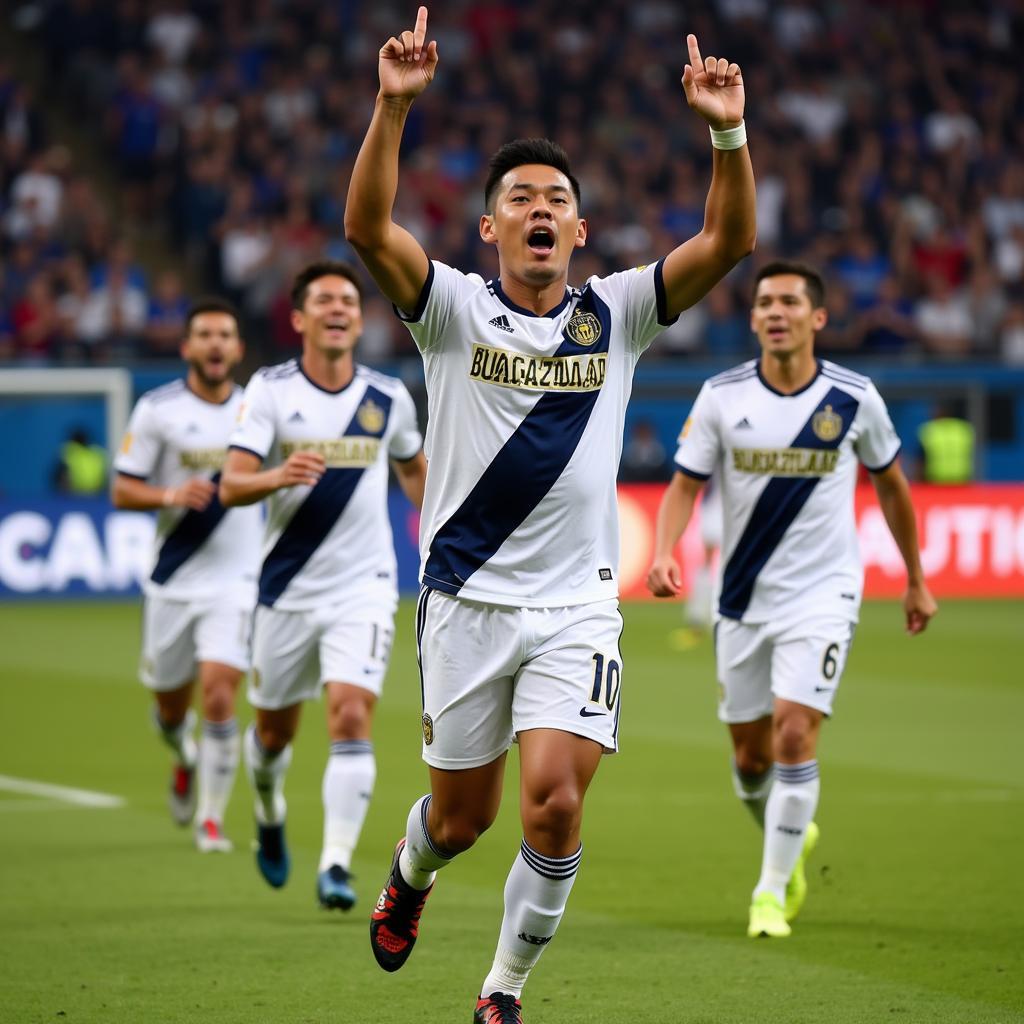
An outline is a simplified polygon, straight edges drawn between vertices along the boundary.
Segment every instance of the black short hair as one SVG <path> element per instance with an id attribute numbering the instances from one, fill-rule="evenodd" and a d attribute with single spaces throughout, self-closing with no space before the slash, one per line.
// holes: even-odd
<path id="1" fill-rule="evenodd" d="M 825 284 L 822 276 L 818 271 L 809 265 L 801 262 L 788 260 L 776 260 L 765 265 L 757 272 L 754 283 L 754 300 L 760 280 L 770 277 L 785 275 L 793 275 L 802 277 L 805 282 L 805 288 L 813 308 L 821 308 L 825 306 L 826 292 Z"/>
<path id="2" fill-rule="evenodd" d="M 355 287 L 361 302 L 363 298 L 363 287 L 358 272 L 354 266 L 344 261 L 336 260 L 319 260 L 304 267 L 294 278 L 291 290 L 291 303 L 293 310 L 302 311 L 309 285 L 320 278 L 328 276 L 338 276 L 348 279 Z"/>
<path id="3" fill-rule="evenodd" d="M 190 305 L 187 313 L 185 327 L 185 337 L 190 336 L 194 319 L 201 314 L 210 313 L 222 313 L 230 316 L 235 320 L 236 329 L 240 332 L 240 316 L 238 310 L 229 300 L 216 296 L 206 296 L 197 300 Z"/>
<path id="4" fill-rule="evenodd" d="M 514 140 L 503 145 L 490 158 L 488 175 L 484 188 L 485 210 L 493 213 L 493 202 L 498 185 L 504 176 L 512 169 L 528 164 L 537 164 L 551 166 L 566 176 L 570 183 L 579 212 L 581 205 L 581 193 L 578 181 L 571 172 L 568 155 L 563 148 L 551 140 L 540 138 Z"/>

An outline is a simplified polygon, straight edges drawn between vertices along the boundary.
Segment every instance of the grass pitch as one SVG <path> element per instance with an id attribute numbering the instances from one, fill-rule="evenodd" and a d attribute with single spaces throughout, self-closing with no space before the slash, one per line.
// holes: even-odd
<path id="1" fill-rule="evenodd" d="M 583 864 L 562 927 L 531 978 L 523 1002 L 529 1023 L 854 1024 L 883 1021 L 979 1024 L 1024 1022 L 1024 791 L 1020 731 L 1024 716 L 1020 603 L 947 603 L 925 637 L 906 639 L 895 604 L 868 604 L 822 748 L 821 842 L 811 864 L 809 900 L 790 940 L 747 940 L 746 910 L 760 862 L 760 836 L 730 791 L 726 734 L 715 718 L 715 683 L 709 642 L 683 653 L 672 646 L 678 606 L 625 606 L 622 753 L 604 762 L 588 800 Z M 376 728 L 379 781 L 355 864 L 361 902 L 350 915 L 324 914 L 315 906 L 314 883 L 320 836 L 320 778 L 327 746 L 321 706 L 308 706 L 288 784 L 293 875 L 284 891 L 269 890 L 252 864 L 249 793 L 240 775 L 226 824 L 237 851 L 201 857 L 168 818 L 164 798 L 169 762 L 149 726 L 149 697 L 134 680 L 140 611 L 133 605 L 41 604 L 3 607 L 0 653 L 0 775 L 115 794 L 127 801 L 118 809 L 88 808 L 0 785 L 0 1022 L 118 1022 L 232 1024 L 468 1022 L 497 937 L 504 878 L 519 842 L 514 778 L 496 827 L 442 876 L 424 916 L 421 941 L 407 967 L 392 977 L 378 970 L 368 948 L 367 919 L 411 801 L 425 789 L 426 773 L 419 759 L 419 711 L 410 605 L 402 608 L 395 654 Z"/>

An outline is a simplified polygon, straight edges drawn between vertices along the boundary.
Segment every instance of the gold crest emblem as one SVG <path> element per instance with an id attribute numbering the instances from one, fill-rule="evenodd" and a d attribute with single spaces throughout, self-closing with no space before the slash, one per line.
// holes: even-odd
<path id="1" fill-rule="evenodd" d="M 369 434 L 378 434 L 383 430 L 385 422 L 385 412 L 368 397 L 357 410 L 356 417 L 358 424 Z"/>
<path id="2" fill-rule="evenodd" d="M 589 347 L 597 341 L 602 332 L 601 324 L 596 315 L 588 312 L 577 312 L 569 319 L 564 332 L 575 342 L 580 345 Z"/>
<path id="3" fill-rule="evenodd" d="M 429 714 L 425 713 L 422 716 L 422 727 L 424 742 L 428 746 L 433 742 L 434 736 L 434 728 L 432 719 Z"/>
<path id="4" fill-rule="evenodd" d="M 812 420 L 812 430 L 816 437 L 825 442 L 834 441 L 839 435 L 843 426 L 843 420 L 838 414 L 834 412 L 831 405 L 826 405 L 823 410 L 815 414 Z"/>
<path id="5" fill-rule="evenodd" d="M 635 269 L 638 273 L 642 272 L 647 268 L 648 264 L 640 264 Z"/>
<path id="6" fill-rule="evenodd" d="M 687 417 L 686 421 L 685 421 L 677 441 L 685 440 L 688 436 L 692 425 L 692 415 Z"/>

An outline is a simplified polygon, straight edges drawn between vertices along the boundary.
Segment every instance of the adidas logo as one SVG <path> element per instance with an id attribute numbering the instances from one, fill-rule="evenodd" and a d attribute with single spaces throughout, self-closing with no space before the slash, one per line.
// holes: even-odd
<path id="1" fill-rule="evenodd" d="M 506 315 L 502 314 L 490 320 L 488 324 L 508 333 L 514 333 L 514 329 L 510 324 Z"/>
<path id="2" fill-rule="evenodd" d="M 752 425 L 748 419 L 745 415 L 740 421 L 735 424 L 733 429 L 752 429 Z"/>
<path id="3" fill-rule="evenodd" d="M 288 422 L 304 422 L 304 418 L 300 411 L 297 410 L 289 417 Z"/>

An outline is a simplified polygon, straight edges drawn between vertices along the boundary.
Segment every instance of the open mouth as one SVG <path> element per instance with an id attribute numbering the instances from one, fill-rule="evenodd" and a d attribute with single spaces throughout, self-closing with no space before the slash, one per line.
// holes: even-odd
<path id="1" fill-rule="evenodd" d="M 555 243 L 555 236 L 551 229 L 544 227 L 536 227 L 529 232 L 527 240 L 528 248 L 535 254 L 541 256 L 547 256 L 553 251 Z"/>

